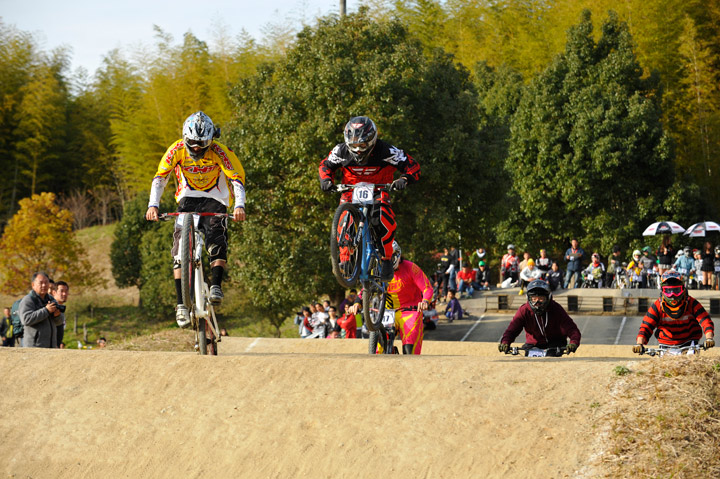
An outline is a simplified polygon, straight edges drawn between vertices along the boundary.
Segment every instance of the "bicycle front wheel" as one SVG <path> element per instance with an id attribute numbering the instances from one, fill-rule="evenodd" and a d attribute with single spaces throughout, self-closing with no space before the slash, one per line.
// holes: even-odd
<path id="1" fill-rule="evenodd" d="M 392 354 L 392 344 L 389 344 L 387 332 L 384 329 L 382 330 L 373 331 L 369 333 L 369 338 L 368 353 L 372 355 L 377 354 Z M 381 351 L 378 351 L 378 346 L 380 346 Z"/>
<path id="2" fill-rule="evenodd" d="M 179 244 L 181 268 L 181 287 L 183 304 L 187 307 L 189 311 L 193 311 L 193 278 L 194 274 L 193 267 L 193 263 L 194 237 L 195 233 L 194 228 L 194 219 L 191 213 L 183 215 L 183 222 Z"/>
<path id="3" fill-rule="evenodd" d="M 330 243 L 331 261 L 333 273 L 340 285 L 346 288 L 351 288 L 355 286 L 360 272 L 360 260 L 361 246 L 358 241 L 359 227 L 362 216 L 358 208 L 350 203 L 341 203 L 335 213 L 332 224 Z"/>
<path id="4" fill-rule="evenodd" d="M 363 316 L 368 330 L 372 332 L 381 330 L 382 320 L 385 309 L 385 289 L 384 284 L 374 281 L 368 281 L 364 286 L 362 302 L 363 306 Z"/>
<path id="5" fill-rule="evenodd" d="M 198 341 L 199 351 L 201 355 L 211 355 L 216 356 L 218 353 L 216 340 L 212 328 L 205 317 L 198 320 Z"/>

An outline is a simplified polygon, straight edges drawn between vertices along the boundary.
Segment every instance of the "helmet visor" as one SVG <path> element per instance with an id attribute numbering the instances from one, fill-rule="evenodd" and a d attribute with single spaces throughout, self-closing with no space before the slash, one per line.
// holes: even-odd
<path id="1" fill-rule="evenodd" d="M 662 293 L 665 297 L 670 298 L 678 298 L 682 296 L 684 292 L 684 285 L 668 285 L 666 286 L 662 286 Z"/>
<path id="2" fill-rule="evenodd" d="M 203 148 L 205 148 L 209 146 L 212 141 L 212 137 L 211 139 L 202 139 L 198 140 L 192 139 L 188 139 L 185 143 L 187 147 L 194 148 L 198 147 Z"/>

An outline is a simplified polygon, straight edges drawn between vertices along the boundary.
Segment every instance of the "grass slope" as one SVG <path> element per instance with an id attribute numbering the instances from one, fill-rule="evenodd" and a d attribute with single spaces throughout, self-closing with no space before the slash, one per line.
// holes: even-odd
<path id="1" fill-rule="evenodd" d="M 76 232 L 76 237 L 85 250 L 88 258 L 105 282 L 105 286 L 92 290 L 85 290 L 71 285 L 66 314 L 66 327 L 64 341 L 69 349 L 95 345 L 98 338 L 105 337 L 109 345 L 129 349 L 187 350 L 192 334 L 186 331 L 179 332 L 174 319 L 174 311 L 170 310 L 165 317 L 158 319 L 148 319 L 138 307 L 139 292 L 137 288 L 118 288 L 113 280 L 109 255 L 116 224 L 102 226 L 93 226 Z M 274 331 L 266 322 L 241 315 L 237 296 L 230 287 L 225 286 L 226 304 L 218 310 L 219 322 L 234 336 L 274 336 Z M 283 330 L 283 336 L 297 337 L 296 327 L 288 321 Z M 0 304 L 10 306 L 18 297 L 0 294 Z M 168 250 L 172 241 L 168 237 Z M 52 278 L 59 281 L 63 278 Z"/>

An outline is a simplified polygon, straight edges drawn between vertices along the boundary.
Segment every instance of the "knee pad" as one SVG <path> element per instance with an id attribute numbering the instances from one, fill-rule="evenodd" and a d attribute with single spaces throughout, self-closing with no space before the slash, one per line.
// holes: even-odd
<path id="1" fill-rule="evenodd" d="M 181 260 L 179 256 L 175 256 L 173 260 L 173 269 L 180 269 L 181 267 Z"/>
<path id="2" fill-rule="evenodd" d="M 209 257 L 209 261 L 212 265 L 212 263 L 217 260 L 227 260 L 227 256 L 225 251 L 221 244 L 210 244 L 207 246 L 207 250 Z"/>

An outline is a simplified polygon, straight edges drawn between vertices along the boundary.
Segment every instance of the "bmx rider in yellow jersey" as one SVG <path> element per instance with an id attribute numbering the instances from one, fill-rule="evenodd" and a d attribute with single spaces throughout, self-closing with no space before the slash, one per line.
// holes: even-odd
<path id="1" fill-rule="evenodd" d="M 178 185 L 175 195 L 179 212 L 194 212 L 227 213 L 232 195 L 235 199 L 232 216 L 235 221 L 245 221 L 245 172 L 235 153 L 226 146 L 216 141 L 220 136 L 220 130 L 205 113 L 199 111 L 186 118 L 183 127 L 183 137 L 172 144 L 162 158 L 152 182 L 146 220 L 157 221 L 159 202 L 170 175 L 174 171 Z M 221 287 L 224 270 L 227 262 L 227 217 L 208 216 L 200 218 L 198 228 L 205 233 L 205 241 L 210 260 L 211 274 L 210 300 L 216 305 L 222 303 L 223 295 Z M 177 295 L 176 320 L 179 326 L 185 328 L 190 324 L 190 315 L 182 300 L 179 248 L 180 227 L 176 222 L 172 251 L 174 259 L 174 273 Z"/>

